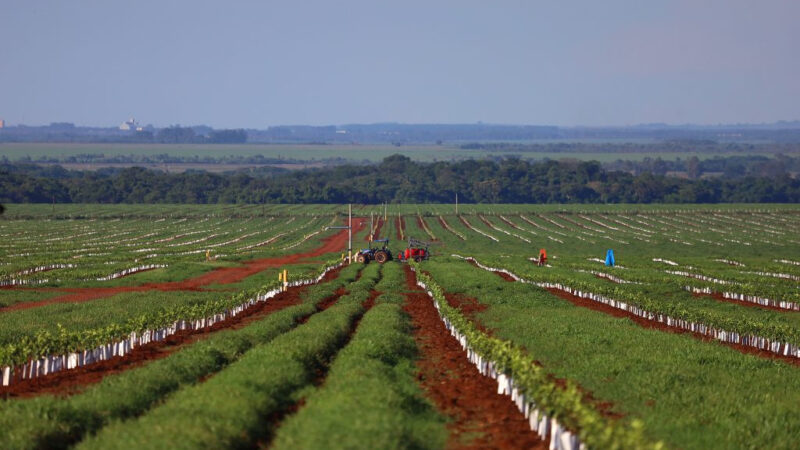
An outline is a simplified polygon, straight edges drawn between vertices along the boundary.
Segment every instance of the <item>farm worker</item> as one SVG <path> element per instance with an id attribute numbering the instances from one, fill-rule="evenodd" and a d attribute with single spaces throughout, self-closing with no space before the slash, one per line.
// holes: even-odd
<path id="1" fill-rule="evenodd" d="M 540 249 L 538 261 L 538 265 L 540 266 L 544 266 L 546 264 L 547 258 L 546 250 L 544 249 Z"/>
<path id="2" fill-rule="evenodd" d="M 614 267 L 615 265 L 615 260 L 614 253 L 612 249 L 608 249 L 607 252 L 605 261 L 605 265 L 607 266 Z"/>
<path id="3" fill-rule="evenodd" d="M 210 261 L 210 250 L 207 250 L 206 253 L 206 260 L 209 261 Z"/>

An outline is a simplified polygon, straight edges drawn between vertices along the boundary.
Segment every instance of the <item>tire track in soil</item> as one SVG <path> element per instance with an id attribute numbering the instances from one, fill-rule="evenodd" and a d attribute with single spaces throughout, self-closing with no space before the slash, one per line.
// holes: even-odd
<path id="1" fill-rule="evenodd" d="M 18 381 L 7 387 L 0 387 L 0 396 L 5 398 L 28 397 L 49 394 L 65 397 L 81 393 L 86 387 L 100 382 L 106 376 L 120 373 L 140 367 L 152 361 L 164 358 L 194 343 L 206 339 L 217 331 L 240 329 L 273 313 L 302 303 L 302 295 L 311 285 L 290 288 L 264 302 L 259 302 L 235 316 L 224 321 L 215 323 L 212 327 L 199 330 L 182 330 L 161 341 L 152 342 L 135 348 L 123 357 L 116 357 L 74 369 L 65 370 L 36 378 Z M 327 309 L 348 291 L 342 286 L 332 295 L 324 299 L 319 303 L 315 312 L 297 319 L 297 325 L 307 322 L 310 316 Z M 337 278 L 341 268 L 330 271 L 323 279 L 322 283 L 331 281 Z"/>
<path id="2" fill-rule="evenodd" d="M 800 367 L 800 359 L 789 356 L 780 355 L 772 352 L 748 346 L 721 341 L 700 333 L 669 326 L 663 323 L 646 319 L 629 312 L 587 299 L 581 298 L 556 288 L 546 288 L 551 294 L 568 301 L 576 306 L 589 309 L 619 318 L 627 318 L 641 327 L 676 334 L 686 334 L 701 341 L 719 344 L 749 355 L 765 358 L 779 360 Z M 505 280 L 512 282 L 517 281 L 504 273 L 491 271 Z"/>
<path id="3" fill-rule="evenodd" d="M 448 427 L 450 432 L 448 448 L 466 448 L 470 449 L 485 448 L 515 449 L 522 448 L 547 449 L 547 445 L 535 432 L 531 431 L 527 420 L 517 409 L 509 397 L 497 394 L 497 385 L 496 381 L 479 373 L 476 367 L 469 362 L 459 343 L 446 329 L 428 295 L 416 286 L 414 273 L 406 265 L 406 301 L 403 309 L 410 315 L 414 332 L 414 338 L 420 352 L 420 358 L 417 362 L 417 379 L 429 398 L 434 402 L 440 412 L 452 419 Z"/>
<path id="4" fill-rule="evenodd" d="M 324 365 L 317 368 L 311 384 L 318 389 L 324 385 L 327 375 L 339 352 L 347 346 L 357 331 L 358 326 L 366 313 L 374 306 L 376 298 L 382 293 L 373 289 L 371 290 L 368 298 L 363 302 L 364 311 L 355 318 L 352 324 L 348 334 L 344 339 L 338 350 L 326 360 Z M 276 432 L 284 421 L 288 418 L 299 412 L 305 405 L 306 401 L 305 397 L 279 411 L 271 414 L 264 420 L 268 425 L 264 427 L 265 434 L 259 437 L 253 448 L 260 449 L 266 449 L 270 448 Z"/>
<path id="5" fill-rule="evenodd" d="M 17 303 L 0 309 L 0 313 L 39 307 L 57 303 L 80 303 L 107 297 L 126 292 L 143 292 L 155 290 L 162 291 L 205 291 L 204 286 L 215 284 L 229 284 L 237 282 L 268 269 L 293 264 L 310 261 L 325 254 L 339 251 L 346 246 L 347 238 L 347 230 L 343 230 L 324 239 L 322 245 L 311 251 L 284 256 L 246 261 L 241 266 L 217 268 L 194 278 L 180 281 L 157 283 L 148 283 L 136 286 L 129 286 L 86 288 L 57 288 L 60 290 L 72 293 L 38 301 Z M 358 229 L 364 225 L 364 218 L 354 218 L 354 228 Z"/>

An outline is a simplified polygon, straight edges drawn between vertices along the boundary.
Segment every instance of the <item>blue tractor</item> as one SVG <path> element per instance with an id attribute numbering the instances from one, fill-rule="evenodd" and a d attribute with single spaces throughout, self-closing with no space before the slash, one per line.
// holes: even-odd
<path id="1" fill-rule="evenodd" d="M 388 247 L 389 243 L 389 239 L 377 239 L 372 242 L 384 244 L 380 248 L 374 247 L 363 249 L 357 252 L 355 256 L 355 260 L 362 263 L 368 263 L 373 260 L 379 263 L 384 263 L 387 261 L 392 260 L 392 256 L 391 251 Z"/>

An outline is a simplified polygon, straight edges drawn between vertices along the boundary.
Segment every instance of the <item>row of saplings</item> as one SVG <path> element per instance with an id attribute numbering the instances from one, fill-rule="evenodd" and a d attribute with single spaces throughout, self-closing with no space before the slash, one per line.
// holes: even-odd
<path id="1" fill-rule="evenodd" d="M 392 253 L 389 247 L 389 238 L 385 239 L 376 239 L 372 241 L 372 245 L 368 248 L 362 249 L 356 252 L 353 257 L 355 261 L 365 264 L 374 261 L 382 264 L 393 259 Z M 421 241 L 409 237 L 406 249 L 401 251 L 397 255 L 398 262 L 405 262 L 412 260 L 417 262 L 429 259 L 430 254 L 429 247 L 434 243 Z M 377 242 L 380 246 L 375 245 Z"/>

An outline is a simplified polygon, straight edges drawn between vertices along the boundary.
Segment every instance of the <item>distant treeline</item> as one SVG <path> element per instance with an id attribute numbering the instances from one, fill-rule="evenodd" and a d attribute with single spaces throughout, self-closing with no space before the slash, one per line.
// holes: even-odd
<path id="1" fill-rule="evenodd" d="M 274 126 L 263 129 L 227 130 L 247 133 L 247 142 L 264 143 L 388 143 L 396 145 L 415 144 L 482 142 L 490 141 L 579 140 L 583 139 L 606 140 L 739 141 L 800 142 L 800 121 L 769 124 L 741 124 L 710 126 L 653 124 L 624 127 L 565 127 L 530 125 L 474 124 L 404 124 L 398 123 L 352 124 L 322 126 L 294 125 Z M 117 128 L 77 127 L 70 123 L 55 123 L 48 126 L 16 126 L 0 129 L 0 142 L 171 142 L 170 138 L 195 139 L 190 136 L 181 135 L 179 130 L 173 130 L 160 137 L 158 130 L 151 126 L 145 126 L 141 132 L 122 131 Z M 189 129 L 213 142 L 215 138 L 206 132 L 212 128 L 204 125 L 177 128 Z M 220 137 L 224 139 L 239 139 L 241 134 Z"/>
<path id="2" fill-rule="evenodd" d="M 691 179 L 695 179 L 702 176 L 723 177 L 730 179 L 749 176 L 760 177 L 778 177 L 788 174 L 795 174 L 800 173 L 800 157 L 790 157 L 779 154 L 771 157 L 757 155 L 717 157 L 701 160 L 695 156 L 686 159 L 666 160 L 659 158 L 646 158 L 640 161 L 620 160 L 603 164 L 603 168 L 610 171 L 619 170 L 626 171 L 637 175 L 645 173 L 651 173 L 655 175 L 666 175 L 680 173 Z"/>
<path id="3" fill-rule="evenodd" d="M 462 203 L 641 203 L 800 202 L 800 180 L 789 176 L 698 179 L 687 179 L 646 173 L 638 175 L 617 171 L 606 171 L 596 162 L 565 162 L 549 161 L 534 163 L 515 159 L 453 162 L 417 163 L 404 156 L 394 155 L 375 165 L 345 165 L 324 169 L 297 171 L 268 178 L 251 176 L 243 173 L 222 175 L 199 172 L 171 174 L 139 168 L 85 172 L 35 166 L 0 165 L 0 202 L 121 203 L 375 203 L 385 202 L 420 203 L 452 203 L 457 192 Z"/>
<path id="4" fill-rule="evenodd" d="M 243 129 L 227 129 L 215 130 L 208 126 L 182 127 L 177 125 L 159 129 L 150 126 L 144 127 L 140 130 L 122 130 L 115 128 L 77 127 L 71 123 L 53 123 L 47 126 L 20 126 L 0 128 L 0 142 L 68 142 L 97 143 L 117 143 L 206 144 L 218 144 L 245 143 L 248 139 L 247 132 Z"/>

